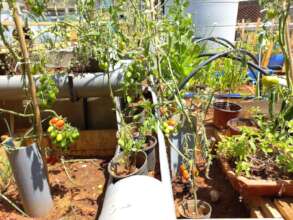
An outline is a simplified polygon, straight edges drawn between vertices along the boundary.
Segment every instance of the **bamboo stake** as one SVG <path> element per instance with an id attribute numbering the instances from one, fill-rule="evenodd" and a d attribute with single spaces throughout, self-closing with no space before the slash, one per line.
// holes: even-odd
<path id="1" fill-rule="evenodd" d="M 34 116 L 34 126 L 36 130 L 37 139 L 37 143 L 43 158 L 44 165 L 47 175 L 48 173 L 46 160 L 45 153 L 45 149 L 41 146 L 43 131 L 41 121 L 41 115 L 39 106 L 36 93 L 36 85 L 30 70 L 30 62 L 29 53 L 27 48 L 24 34 L 23 29 L 21 17 L 19 14 L 19 12 L 15 2 L 9 1 L 9 6 L 12 11 L 12 14 L 18 35 L 20 45 L 22 54 L 24 61 L 24 74 L 28 77 L 30 94 L 33 106 Z"/>
<path id="2" fill-rule="evenodd" d="M 260 26 L 261 18 L 259 18 L 257 19 L 256 28 L 253 36 L 252 43 L 254 45 L 258 44 L 257 43 L 257 33 Z"/>
<path id="3" fill-rule="evenodd" d="M 288 82 L 286 82 L 290 85 L 286 85 L 292 89 L 291 87 L 293 80 L 293 62 L 292 51 L 290 37 L 290 31 L 289 27 L 290 21 L 290 17 L 289 15 L 286 22 L 285 37 L 287 48 L 289 63 L 289 73 Z"/>
<path id="4" fill-rule="evenodd" d="M 35 82 L 30 71 L 30 62 L 29 53 L 26 45 L 25 38 L 22 25 L 21 18 L 19 14 L 18 10 L 15 4 L 12 4 L 11 7 L 12 7 L 13 17 L 18 35 L 21 49 L 24 60 L 24 69 L 25 73 L 27 76 L 29 81 L 29 85 L 30 95 L 32 100 L 34 113 L 35 115 L 34 120 L 35 118 L 35 126 L 37 135 L 39 136 L 38 141 L 39 147 L 40 147 L 42 132 L 43 134 L 41 123 L 40 110 L 37 99 Z"/>
<path id="5" fill-rule="evenodd" d="M 242 19 L 241 26 L 241 35 L 240 36 L 241 40 L 244 40 L 245 34 L 245 19 Z"/>

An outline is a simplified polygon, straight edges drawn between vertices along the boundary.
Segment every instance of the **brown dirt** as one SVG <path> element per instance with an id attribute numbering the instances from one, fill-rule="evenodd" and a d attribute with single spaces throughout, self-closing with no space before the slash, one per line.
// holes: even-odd
<path id="1" fill-rule="evenodd" d="M 95 219 L 99 208 L 101 208 L 105 182 L 106 178 L 104 174 L 106 167 L 106 161 L 102 160 L 92 160 L 92 161 L 68 163 L 66 165 L 68 171 L 73 179 L 74 183 L 70 181 L 65 172 L 61 163 L 57 163 L 54 165 L 49 165 L 49 175 L 54 202 L 54 207 L 49 215 L 45 218 L 40 218 L 43 220 L 53 220 L 62 218 L 67 220 L 76 219 L 80 219 L 84 220 L 91 219 Z M 22 216 L 13 208 L 3 200 L 0 199 L 0 219 L 10 220 L 28 220 L 33 218 L 26 218 Z M 16 185 L 12 182 L 4 194 L 22 209 L 21 201 Z"/>
<path id="2" fill-rule="evenodd" d="M 126 168 L 125 164 L 118 163 L 116 164 L 114 169 L 112 169 L 112 173 L 113 172 L 118 176 L 126 176 L 131 174 L 137 171 L 139 169 L 136 166 L 132 165 L 131 164 L 129 168 Z"/>
<path id="3" fill-rule="evenodd" d="M 239 194 L 235 192 L 230 184 L 222 172 L 219 162 L 215 160 L 212 165 L 209 172 L 210 180 L 202 173 L 196 180 L 197 184 L 199 188 L 197 194 L 199 199 L 208 202 L 212 207 L 212 218 L 249 218 L 249 212 L 245 206 L 243 202 L 240 201 Z M 173 180 L 173 186 L 174 196 L 177 212 L 177 217 L 179 217 L 179 213 L 178 210 L 180 202 L 184 199 L 191 198 L 191 194 L 189 190 L 188 183 L 184 183 L 179 179 Z M 220 198 L 215 198 L 215 190 Z M 212 200 L 217 200 L 213 203 Z"/>

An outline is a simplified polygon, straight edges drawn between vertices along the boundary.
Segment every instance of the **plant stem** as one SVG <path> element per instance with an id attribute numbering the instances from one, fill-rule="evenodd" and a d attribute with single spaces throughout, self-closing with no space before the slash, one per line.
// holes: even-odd
<path id="1" fill-rule="evenodd" d="M 35 115 L 31 114 L 26 114 L 20 113 L 10 110 L 8 110 L 0 108 L 0 112 L 14 115 L 21 117 L 32 117 Z"/>
<path id="2" fill-rule="evenodd" d="M 289 15 L 286 22 L 285 37 L 286 45 L 288 54 L 289 68 L 289 73 L 287 79 L 287 85 L 289 89 L 292 89 L 293 73 L 293 63 L 292 52 L 290 38 L 290 32 L 289 27 L 290 19 Z"/>
<path id="3" fill-rule="evenodd" d="M 26 217 L 30 217 L 22 210 L 14 203 L 4 195 L 1 193 L 0 192 L 0 197 L 4 199 L 6 201 L 19 212 Z"/>

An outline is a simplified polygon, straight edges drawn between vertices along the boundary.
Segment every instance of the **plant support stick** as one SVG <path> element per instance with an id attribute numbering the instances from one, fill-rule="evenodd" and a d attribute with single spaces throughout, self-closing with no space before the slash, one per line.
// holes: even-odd
<path id="1" fill-rule="evenodd" d="M 38 143 L 39 147 L 41 146 L 42 134 L 43 133 L 42 128 L 41 122 L 40 111 L 37 99 L 36 92 L 36 87 L 32 75 L 30 71 L 30 62 L 28 50 L 26 44 L 20 15 L 16 6 L 15 3 L 10 3 L 10 7 L 12 8 L 13 16 L 14 21 L 18 35 L 21 49 L 24 61 L 24 69 L 25 73 L 28 78 L 29 82 L 29 88 L 32 101 L 33 105 L 34 117 L 35 127 L 38 138 Z"/>
<path id="2" fill-rule="evenodd" d="M 30 96 L 31 96 L 34 114 L 34 125 L 36 130 L 37 140 L 38 146 L 42 155 L 46 172 L 48 174 L 44 148 L 41 147 L 43 131 L 42 129 L 41 118 L 40 110 L 37 99 L 36 90 L 36 86 L 32 75 L 30 71 L 30 62 L 29 53 L 26 44 L 20 15 L 18 10 L 14 1 L 8 1 L 10 9 L 11 7 L 14 22 L 15 24 L 18 35 L 20 46 L 24 61 L 24 74 L 28 77 L 29 83 Z"/>

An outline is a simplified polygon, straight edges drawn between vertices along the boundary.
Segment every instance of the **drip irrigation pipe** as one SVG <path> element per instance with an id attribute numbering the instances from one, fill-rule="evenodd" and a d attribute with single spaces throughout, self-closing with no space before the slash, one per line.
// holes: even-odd
<path id="1" fill-rule="evenodd" d="M 228 48 L 232 48 L 235 49 L 235 48 L 234 44 L 227 40 L 227 39 L 219 37 L 212 37 L 200 38 L 194 37 L 193 40 L 194 43 L 197 43 L 205 41 L 211 41 L 219 44 Z"/>
<path id="2" fill-rule="evenodd" d="M 179 85 L 178 90 L 179 88 L 179 91 L 183 89 L 189 81 L 191 79 L 204 67 L 210 63 L 220 58 L 226 57 L 227 58 L 233 59 L 234 58 L 229 55 L 235 52 L 239 52 L 245 55 L 249 55 L 247 54 L 250 53 L 242 49 L 241 50 L 237 49 L 233 49 L 233 50 L 226 51 L 215 54 L 206 54 L 206 56 L 210 56 L 209 58 L 201 63 L 184 79 L 182 81 Z M 250 66 L 255 69 L 259 71 L 261 73 L 265 75 L 268 73 L 257 65 L 251 62 L 246 62 L 248 66 Z M 239 60 L 242 61 L 243 59 L 239 57 L 234 57 L 235 60 Z M 203 54 L 200 56 L 204 56 Z"/>

